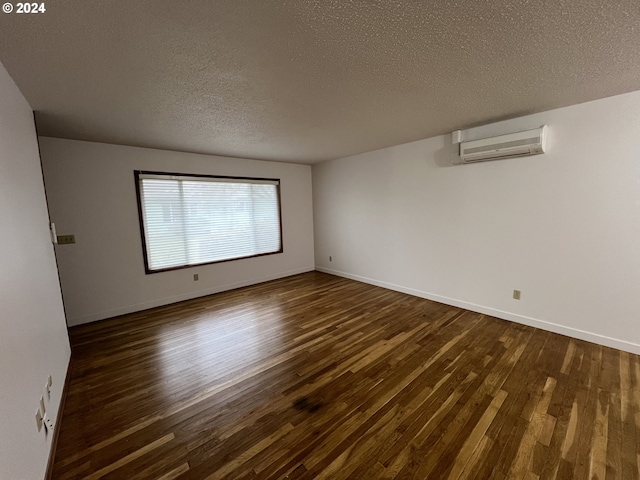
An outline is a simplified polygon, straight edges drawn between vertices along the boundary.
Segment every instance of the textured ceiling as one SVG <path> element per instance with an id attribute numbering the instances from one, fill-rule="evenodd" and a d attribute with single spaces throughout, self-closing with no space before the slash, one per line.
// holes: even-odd
<path id="1" fill-rule="evenodd" d="M 526 0 L 450 1 L 245 0 L 187 1 L 165 0 L 46 0 L 46 14 L 0 14 L 0 58 L 36 112 L 41 135 L 222 155 L 310 163 L 376 149 L 476 125 L 640 89 L 640 2 L 636 0 Z"/>

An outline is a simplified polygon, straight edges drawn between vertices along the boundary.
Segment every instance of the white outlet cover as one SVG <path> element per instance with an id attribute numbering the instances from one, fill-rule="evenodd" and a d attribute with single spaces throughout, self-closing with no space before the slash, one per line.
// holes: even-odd
<path id="1" fill-rule="evenodd" d="M 46 415 L 43 418 L 44 423 L 45 427 L 48 431 L 53 432 L 54 428 L 54 425 L 52 420 Z"/>

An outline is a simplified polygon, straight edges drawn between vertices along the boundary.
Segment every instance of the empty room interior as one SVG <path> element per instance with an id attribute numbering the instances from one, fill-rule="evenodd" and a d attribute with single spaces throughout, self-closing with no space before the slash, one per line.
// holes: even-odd
<path id="1" fill-rule="evenodd" d="M 640 3 L 635 0 L 496 1 L 318 0 L 113 1 L 49 0 L 35 3 L 4 2 L 0 16 L 0 224 L 5 245 L 0 251 L 0 479 L 597 479 L 640 480 Z"/>

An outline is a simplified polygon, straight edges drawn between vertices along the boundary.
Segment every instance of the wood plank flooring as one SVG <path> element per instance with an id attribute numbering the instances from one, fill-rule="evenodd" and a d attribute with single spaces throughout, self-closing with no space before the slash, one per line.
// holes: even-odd
<path id="1" fill-rule="evenodd" d="M 640 360 L 638 356 L 338 277 L 314 272 L 71 329 L 72 370 L 54 466 L 54 478 L 175 479 L 259 478 L 264 479 L 640 479 Z"/>

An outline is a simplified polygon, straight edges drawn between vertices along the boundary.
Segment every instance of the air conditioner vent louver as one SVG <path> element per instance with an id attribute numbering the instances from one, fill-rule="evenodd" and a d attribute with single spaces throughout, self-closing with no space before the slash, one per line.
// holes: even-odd
<path id="1" fill-rule="evenodd" d="M 545 152 L 546 146 L 547 126 L 542 126 L 537 129 L 482 139 L 463 142 L 460 145 L 460 159 L 462 163 L 470 163 L 482 161 L 540 154 Z"/>

